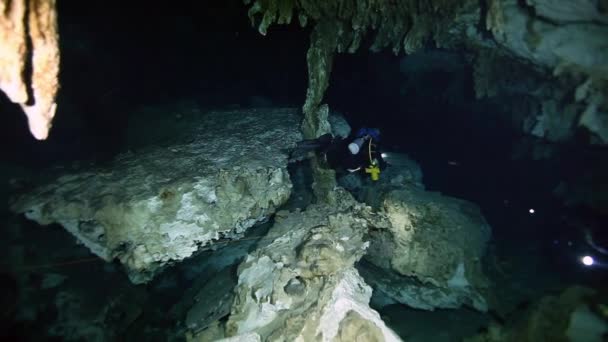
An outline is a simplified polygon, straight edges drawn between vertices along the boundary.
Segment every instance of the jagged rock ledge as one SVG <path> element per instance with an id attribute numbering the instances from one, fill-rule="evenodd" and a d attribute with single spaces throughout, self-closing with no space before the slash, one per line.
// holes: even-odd
<path id="1" fill-rule="evenodd" d="M 75 236 L 95 254 L 107 261 L 118 260 L 123 264 L 132 282 L 141 283 L 149 281 L 166 265 L 183 260 L 199 250 L 209 248 L 214 240 L 238 238 L 252 225 L 264 220 L 289 198 L 292 186 L 287 170 L 287 149 L 301 139 L 299 128 L 300 118 L 296 109 L 258 109 L 206 113 L 193 130 L 193 137 L 186 142 L 163 147 L 149 148 L 139 153 L 124 153 L 106 167 L 66 175 L 16 198 L 11 206 L 12 210 L 43 225 L 58 223 Z"/>
<path id="2" fill-rule="evenodd" d="M 365 234 L 372 223 L 378 218 L 371 208 L 356 202 L 346 191 L 338 189 L 332 194 L 337 200 L 336 205 L 316 204 L 309 206 L 305 212 L 293 212 L 278 218 L 259 248 L 249 254 L 238 270 L 238 283 L 234 290 L 235 296 L 228 321 L 220 322 L 195 335 L 188 334 L 188 341 L 205 341 L 225 339 L 224 341 L 367 341 L 400 341 L 399 337 L 382 321 L 379 314 L 368 306 L 372 291 L 353 266 L 364 254 L 368 244 L 365 240 Z"/>

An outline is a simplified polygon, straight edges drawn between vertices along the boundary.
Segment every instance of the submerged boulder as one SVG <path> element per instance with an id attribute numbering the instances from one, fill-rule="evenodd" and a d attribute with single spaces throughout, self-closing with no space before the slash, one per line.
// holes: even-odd
<path id="1" fill-rule="evenodd" d="M 370 232 L 371 244 L 364 262 L 360 264 L 360 269 L 366 280 L 377 289 L 396 301 L 416 308 L 430 310 L 437 308 L 456 308 L 466 305 L 485 312 L 488 308 L 487 301 L 483 294 L 488 284 L 481 268 L 481 259 L 485 251 L 485 246 L 490 236 L 490 228 L 476 206 L 471 203 L 424 190 L 417 186 L 405 186 L 385 194 L 381 210 L 387 216 L 389 223 L 385 226 L 378 226 Z"/>
<path id="2" fill-rule="evenodd" d="M 205 113 L 186 140 L 167 146 L 146 148 L 137 153 L 128 152 L 117 157 L 109 166 L 65 175 L 16 198 L 11 209 L 43 225 L 59 223 L 95 254 L 107 261 L 120 260 L 133 283 L 146 283 L 167 264 L 183 260 L 198 251 L 210 248 L 214 240 L 239 238 L 250 227 L 266 219 L 289 198 L 292 187 L 287 170 L 287 150 L 302 138 L 298 130 L 300 119 L 296 109 L 275 109 L 271 110 L 247 110 Z"/>
<path id="3" fill-rule="evenodd" d="M 490 325 L 487 330 L 475 336 L 463 340 L 466 342 L 500 342 L 523 341 L 562 341 L 585 342 L 596 342 L 605 341 L 608 333 L 608 313 L 606 309 L 605 295 L 589 288 L 578 286 L 572 286 L 557 295 L 547 295 L 537 300 L 525 308 L 518 309 L 509 316 L 504 324 L 495 323 Z"/>
<path id="4" fill-rule="evenodd" d="M 362 275 L 375 289 L 374 302 L 380 306 L 399 302 L 418 309 L 432 310 L 438 308 L 456 308 L 467 305 L 485 312 L 488 306 L 485 295 L 489 294 L 487 281 L 481 269 L 481 259 L 484 254 L 486 244 L 490 236 L 490 229 L 477 206 L 469 202 L 424 190 L 421 167 L 406 155 L 391 152 L 384 154 L 388 165 L 379 181 L 374 182 L 351 174 L 341 178 L 338 183 L 352 191 L 357 199 L 369 205 L 377 211 L 376 218 L 368 235 L 371 244 L 365 257 L 357 266 Z"/>
<path id="5" fill-rule="evenodd" d="M 206 330 L 190 338 L 194 341 L 206 341 L 226 336 L 226 341 L 263 340 L 308 341 L 314 340 L 327 341 L 399 341 L 398 336 L 384 324 L 377 312 L 368 306 L 372 290 L 363 280 L 353 264 L 362 257 L 368 245 L 364 240 L 368 227 L 376 219 L 370 208 L 358 203 L 345 191 L 337 190 L 334 194 L 338 200 L 336 207 L 319 204 L 313 205 L 303 212 L 295 212 L 278 219 L 265 238 L 263 245 L 251 253 L 240 266 L 238 272 L 238 283 L 235 289 L 235 300 L 225 327 L 222 322 L 215 328 Z"/>

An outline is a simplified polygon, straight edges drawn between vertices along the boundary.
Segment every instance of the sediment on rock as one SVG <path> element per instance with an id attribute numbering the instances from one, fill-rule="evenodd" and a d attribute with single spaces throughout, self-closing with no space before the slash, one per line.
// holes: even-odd
<path id="1" fill-rule="evenodd" d="M 43 225 L 58 223 L 75 236 L 95 254 L 107 261 L 118 260 L 124 265 L 131 280 L 136 283 L 147 282 L 166 265 L 182 260 L 201 250 L 212 247 L 214 241 L 239 238 L 250 227 L 267 219 L 290 195 L 292 185 L 287 170 L 287 149 L 301 139 L 298 127 L 300 117 L 294 109 L 207 112 L 188 141 L 164 147 L 152 147 L 137 153 L 129 152 L 118 156 L 115 161 L 106 167 L 66 175 L 16 198 L 11 209 Z"/>
<path id="2" fill-rule="evenodd" d="M 202 341 L 224 336 L 231 340 L 296 340 L 351 341 L 353 335 L 365 334 L 372 340 L 399 341 L 398 337 L 381 320 L 379 314 L 368 306 L 372 290 L 363 280 L 353 265 L 364 254 L 367 246 L 364 237 L 370 222 L 377 219 L 370 208 L 357 203 L 349 194 L 342 190 L 338 190 L 332 195 L 339 199 L 336 206 L 321 204 L 312 205 L 305 212 L 294 212 L 278 219 L 265 238 L 266 243 L 250 254 L 238 269 L 238 283 L 235 289 L 236 298 L 232 306 L 231 313 L 225 325 L 203 331 L 191 340 Z"/>
<path id="3" fill-rule="evenodd" d="M 466 305 L 481 311 L 488 310 L 488 300 L 483 296 L 487 293 L 488 281 L 482 271 L 481 261 L 485 253 L 485 247 L 490 235 L 490 228 L 476 206 L 469 202 L 426 191 L 416 186 L 406 185 L 398 189 L 389 191 L 384 194 L 381 212 L 387 216 L 389 224 L 385 226 L 379 226 L 370 231 L 370 247 L 364 263 L 360 263 L 360 269 L 370 284 L 396 301 L 415 308 L 431 310 L 438 308 L 456 308 Z"/>

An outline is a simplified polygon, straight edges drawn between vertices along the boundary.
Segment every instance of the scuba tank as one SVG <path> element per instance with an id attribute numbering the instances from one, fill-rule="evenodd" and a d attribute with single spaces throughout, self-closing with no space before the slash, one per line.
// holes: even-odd
<path id="1" fill-rule="evenodd" d="M 357 138 L 351 142 L 348 146 L 349 151 L 354 155 L 358 154 L 366 141 L 367 141 L 367 160 L 369 164 L 365 168 L 365 172 L 369 174 L 372 181 L 378 181 L 381 172 L 378 160 L 372 156 L 372 147 L 374 139 L 379 140 L 379 135 L 380 133 L 378 129 L 371 128 L 361 128 L 357 133 Z"/>

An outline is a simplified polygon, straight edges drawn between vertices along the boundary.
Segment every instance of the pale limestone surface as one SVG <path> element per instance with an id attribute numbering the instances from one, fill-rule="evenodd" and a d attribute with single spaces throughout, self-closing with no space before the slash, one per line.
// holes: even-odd
<path id="1" fill-rule="evenodd" d="M 287 171 L 287 150 L 302 138 L 298 129 L 300 118 L 295 109 L 265 109 L 205 113 L 192 133 L 192 138 L 186 142 L 124 154 L 105 167 L 64 175 L 17 198 L 11 209 L 41 224 L 59 223 L 97 255 L 107 261 L 118 260 L 124 265 L 131 280 L 136 283 L 147 282 L 165 265 L 177 262 L 213 245 L 213 241 L 238 238 L 250 227 L 266 219 L 289 198 L 292 186 Z"/>
<path id="2" fill-rule="evenodd" d="M 268 233 L 265 245 L 251 253 L 238 269 L 238 284 L 235 289 L 236 297 L 224 333 L 229 340 L 332 341 L 353 341 L 353 336 L 365 336 L 365 341 L 399 341 L 398 337 L 381 320 L 379 314 L 368 306 L 372 290 L 363 280 L 354 267 L 354 263 L 364 254 L 367 246 L 364 236 L 371 222 L 376 219 L 370 208 L 355 202 L 350 195 L 342 190 L 337 190 L 334 195 L 339 200 L 337 206 L 313 205 L 304 212 L 294 212 L 280 219 Z M 217 331 L 208 331 L 197 336 L 192 340 L 205 341 L 207 332 L 217 337 Z"/>
<path id="3" fill-rule="evenodd" d="M 535 8 L 543 10 L 533 15 L 528 9 L 521 6 L 517 0 L 493 0 L 491 4 L 486 24 L 500 45 L 506 48 L 517 56 L 524 58 L 534 63 L 551 69 L 555 68 L 560 64 L 570 65 L 590 73 L 594 72 L 600 72 L 605 76 L 608 71 L 608 55 L 605 50 L 607 43 L 605 38 L 608 33 L 608 26 L 595 23 L 597 17 L 607 20 L 608 16 L 597 13 L 575 12 L 567 9 L 573 7 L 573 1 L 538 0 L 533 1 Z M 575 16 L 577 20 L 573 23 L 559 23 L 543 20 L 543 14 L 556 15 L 557 11 Z"/>
<path id="4" fill-rule="evenodd" d="M 438 308 L 456 308 L 466 305 L 485 312 L 489 306 L 483 294 L 487 289 L 488 282 L 481 268 L 481 262 L 491 230 L 477 207 L 471 203 L 424 190 L 418 187 L 406 185 L 399 189 L 388 192 L 384 197 L 382 210 L 390 223 L 386 226 L 379 226 L 370 233 L 371 245 L 361 269 L 365 277 L 376 288 L 395 300 L 415 308 L 431 310 Z"/>
<path id="5" fill-rule="evenodd" d="M 552 131 L 557 123 L 561 131 L 567 130 L 572 131 L 578 126 L 584 126 L 593 134 L 596 143 L 608 144 L 608 51 L 608 14 L 597 1 L 583 0 L 527 0 L 525 6 L 518 0 L 491 0 L 488 4 L 486 28 L 491 31 L 498 47 L 506 51 L 511 59 L 525 61 L 539 68 L 546 78 L 545 82 L 556 87 L 552 94 L 541 94 L 541 88 L 529 93 L 542 99 L 543 105 L 539 120 L 541 125 L 532 134 L 543 137 L 546 130 Z M 547 112 L 546 103 L 556 99 L 561 102 L 559 107 Z M 559 137 L 564 136 L 565 132 L 559 132 Z M 525 74 L 519 77 L 525 80 Z M 548 120 L 555 121 L 548 125 Z M 555 136 L 548 140 L 556 140 Z"/>

